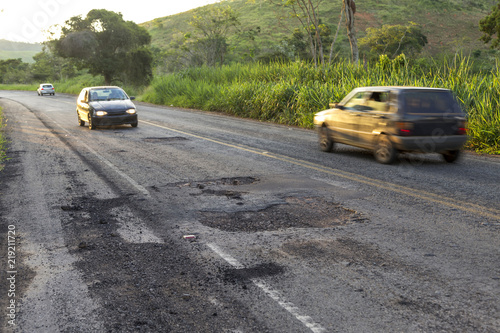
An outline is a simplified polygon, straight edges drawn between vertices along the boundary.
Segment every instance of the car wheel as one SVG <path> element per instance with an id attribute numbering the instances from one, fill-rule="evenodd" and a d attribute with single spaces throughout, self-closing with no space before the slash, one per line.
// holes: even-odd
<path id="1" fill-rule="evenodd" d="M 83 126 L 81 127 L 85 126 L 85 121 L 84 121 L 81 119 L 79 114 L 77 110 L 77 114 L 79 126 Z"/>
<path id="2" fill-rule="evenodd" d="M 451 163 L 455 162 L 460 156 L 460 150 L 450 150 L 452 151 L 448 151 L 441 153 L 441 154 L 446 162 Z"/>
<path id="3" fill-rule="evenodd" d="M 136 123 L 132 123 L 131 126 L 134 128 L 138 126 L 138 122 L 134 122 Z"/>
<path id="4" fill-rule="evenodd" d="M 318 129 L 318 133 L 319 147 L 321 151 L 328 152 L 332 152 L 334 147 L 334 142 L 329 134 L 329 129 L 325 126 L 323 126 Z"/>
<path id="5" fill-rule="evenodd" d="M 375 147 L 374 152 L 374 156 L 376 160 L 380 163 L 385 164 L 390 164 L 394 162 L 398 154 L 397 150 L 394 147 L 392 143 L 389 138 L 385 135 L 381 135 Z"/>
<path id="6" fill-rule="evenodd" d="M 96 127 L 94 123 L 93 122 L 92 117 L 89 113 L 88 122 L 88 126 L 90 130 L 92 130 L 96 129 Z"/>

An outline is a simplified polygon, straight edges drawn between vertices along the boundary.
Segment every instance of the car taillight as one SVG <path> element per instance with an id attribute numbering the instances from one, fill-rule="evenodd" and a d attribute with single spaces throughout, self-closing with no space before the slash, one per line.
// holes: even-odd
<path id="1" fill-rule="evenodd" d="M 463 122 L 460 122 L 458 127 L 457 134 L 458 135 L 466 135 L 467 133 L 467 122 L 465 121 L 461 121 Z"/>
<path id="2" fill-rule="evenodd" d="M 398 130 L 399 134 L 403 136 L 407 136 L 412 135 L 412 133 L 414 128 L 414 124 L 410 122 L 398 122 L 396 123 L 396 127 Z"/>

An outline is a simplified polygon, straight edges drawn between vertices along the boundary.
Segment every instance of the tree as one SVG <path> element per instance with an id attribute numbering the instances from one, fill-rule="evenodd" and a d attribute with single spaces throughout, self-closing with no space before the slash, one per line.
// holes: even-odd
<path id="1" fill-rule="evenodd" d="M 356 35 L 354 23 L 354 15 L 356 12 L 356 6 L 354 0 L 343 0 L 343 9 L 345 13 L 346 19 L 347 34 L 350 42 L 351 48 L 352 60 L 356 65 L 359 61 L 359 52 Z"/>
<path id="2" fill-rule="evenodd" d="M 319 7 L 322 1 L 323 0 L 270 0 L 276 5 L 289 10 L 291 16 L 299 21 L 302 27 L 306 32 L 308 38 L 308 42 L 312 58 L 313 58 L 316 66 L 320 63 L 324 65 L 324 50 L 321 32 L 325 30 L 321 24 L 319 14 Z"/>
<path id="3" fill-rule="evenodd" d="M 491 48 L 500 48 L 500 0 L 497 5 L 492 8 L 492 12 L 487 16 L 479 22 L 480 27 L 480 31 L 484 33 L 480 39 L 486 43 L 492 41 Z M 496 34 L 496 38 L 492 37 Z"/>
<path id="4" fill-rule="evenodd" d="M 237 16 L 230 6 L 225 7 L 219 6 L 210 6 L 208 7 L 203 7 L 197 10 L 189 23 L 195 30 L 193 36 L 189 35 L 192 39 L 189 46 L 185 45 L 194 53 L 201 57 L 204 63 L 210 66 L 215 66 L 218 62 L 221 66 L 224 62 L 228 49 L 227 38 L 233 27 L 237 26 L 240 23 Z"/>
<path id="5" fill-rule="evenodd" d="M 31 79 L 30 67 L 28 63 L 24 63 L 20 58 L 16 59 L 12 59 L 0 60 L 0 83 L 12 84 L 23 83 L 28 83 Z"/>
<path id="6" fill-rule="evenodd" d="M 75 60 L 80 69 L 87 68 L 92 75 L 102 75 L 107 85 L 117 78 L 127 79 L 136 84 L 148 82 L 151 78 L 152 55 L 148 48 L 151 38 L 147 30 L 130 21 L 124 21 L 121 14 L 102 9 L 98 10 L 93 9 L 89 12 L 86 17 L 76 16 L 65 22 L 65 26 L 61 27 L 61 37 L 53 41 L 57 55 Z"/>
<path id="7" fill-rule="evenodd" d="M 413 22 L 409 22 L 409 25 L 405 26 L 399 25 L 384 25 L 380 28 L 367 28 L 367 33 L 365 38 L 360 39 L 360 46 L 368 49 L 378 57 L 383 54 L 385 54 L 392 58 L 394 58 L 402 53 L 409 55 L 418 54 L 427 43 L 428 43 L 427 38 L 422 32 L 420 26 Z"/>
<path id="8" fill-rule="evenodd" d="M 70 59 L 65 59 L 54 54 L 50 49 L 50 43 L 44 46 L 42 51 L 33 56 L 35 63 L 31 65 L 31 70 L 33 78 L 38 81 L 44 81 L 63 80 L 69 77 L 72 77 L 76 75 L 76 70 Z"/>

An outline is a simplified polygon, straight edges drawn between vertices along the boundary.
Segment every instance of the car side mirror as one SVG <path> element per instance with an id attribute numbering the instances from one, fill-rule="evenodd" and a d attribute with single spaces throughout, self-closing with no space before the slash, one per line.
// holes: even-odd
<path id="1" fill-rule="evenodd" d="M 86 103 L 87 102 L 83 99 L 79 101 L 82 103 Z"/>
<path id="2" fill-rule="evenodd" d="M 130 100 L 135 100 L 135 98 L 136 97 L 132 96 L 131 95 Z"/>
<path id="3" fill-rule="evenodd" d="M 344 106 L 339 104 L 340 103 L 329 103 L 330 108 L 336 108 L 342 110 L 346 109 L 345 108 Z"/>

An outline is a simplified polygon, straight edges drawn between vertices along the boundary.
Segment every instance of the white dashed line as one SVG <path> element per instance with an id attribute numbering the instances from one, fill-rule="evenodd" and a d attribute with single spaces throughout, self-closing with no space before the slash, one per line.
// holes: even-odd
<path id="1" fill-rule="evenodd" d="M 284 309 L 294 316 L 298 320 L 314 333 L 322 333 L 327 331 L 319 324 L 314 322 L 314 320 L 310 317 L 301 313 L 300 309 L 290 302 L 286 301 L 282 295 L 277 291 L 275 290 L 262 279 L 252 278 L 251 282 L 265 292 L 264 293 L 275 301 Z M 211 243 L 208 243 L 207 246 L 218 255 L 232 266 L 237 269 L 242 269 L 246 267 L 239 262 L 239 261 L 230 255 L 226 253 L 215 244 Z"/>
<path id="2" fill-rule="evenodd" d="M 56 121 L 52 120 L 54 123 L 76 141 L 83 146 L 105 164 L 128 182 L 135 188 L 140 192 L 147 197 L 150 197 L 150 192 L 144 187 L 139 184 L 129 176 L 105 158 L 92 148 L 79 139 L 73 135 L 59 124 Z"/>

